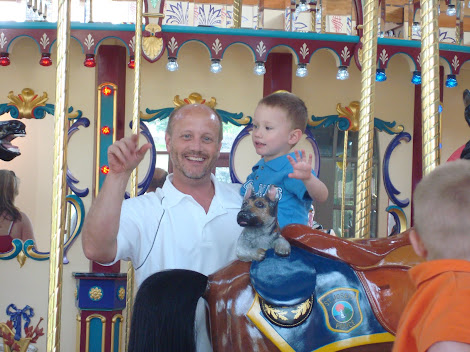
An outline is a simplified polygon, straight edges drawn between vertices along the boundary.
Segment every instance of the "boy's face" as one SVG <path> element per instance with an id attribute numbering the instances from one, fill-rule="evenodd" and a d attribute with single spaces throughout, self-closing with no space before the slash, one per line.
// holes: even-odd
<path id="1" fill-rule="evenodd" d="M 267 161 L 271 160 L 288 153 L 298 140 L 295 138 L 292 127 L 291 122 L 288 118 L 287 114 L 282 108 L 263 105 L 258 105 L 255 111 L 253 119 L 253 125 L 252 140 L 257 154 L 263 157 Z"/>

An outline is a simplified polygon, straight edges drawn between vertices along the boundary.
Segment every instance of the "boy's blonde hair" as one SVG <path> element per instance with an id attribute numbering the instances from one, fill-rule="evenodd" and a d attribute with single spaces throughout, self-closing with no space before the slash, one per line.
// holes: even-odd
<path id="1" fill-rule="evenodd" d="M 439 166 L 421 180 L 415 190 L 413 207 L 414 211 L 414 225 L 428 252 L 427 260 L 440 259 L 461 259 L 470 260 L 470 160 L 456 160 Z"/>
<path id="2" fill-rule="evenodd" d="M 270 107 L 277 107 L 283 109 L 287 114 L 287 118 L 291 121 L 291 125 L 292 129 L 300 129 L 303 133 L 306 128 L 308 117 L 308 112 L 305 104 L 300 98 L 293 94 L 288 92 L 277 92 L 269 95 L 265 97 L 259 101 L 258 105 L 264 105 Z"/>

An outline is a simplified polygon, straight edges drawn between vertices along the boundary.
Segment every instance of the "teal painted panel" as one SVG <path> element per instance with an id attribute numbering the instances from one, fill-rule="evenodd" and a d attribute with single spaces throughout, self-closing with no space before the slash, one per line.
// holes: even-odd
<path id="1" fill-rule="evenodd" d="M 100 161 L 99 166 L 100 168 L 105 165 L 108 165 L 108 160 L 107 151 L 109 146 L 113 144 L 113 133 L 115 126 L 113 125 L 114 107 L 114 103 L 116 92 L 113 86 L 108 86 L 113 92 L 107 96 L 101 92 L 101 108 L 100 112 L 101 116 L 100 137 L 100 144 L 99 148 L 100 152 Z M 106 176 L 100 170 L 99 175 L 99 189 L 101 189 L 103 183 Z M 110 129 L 110 133 L 106 135 L 101 133 L 101 128 L 107 125 Z"/>
<path id="2" fill-rule="evenodd" d="M 119 337 L 119 332 L 121 324 L 121 319 L 119 318 L 117 318 L 114 327 L 114 348 L 112 352 L 119 352 L 119 346 L 120 342 Z"/>
<path id="3" fill-rule="evenodd" d="M 93 318 L 90 320 L 89 343 L 89 352 L 105 352 L 101 349 L 102 347 L 102 339 L 104 331 L 103 330 L 103 325 L 100 318 Z"/>

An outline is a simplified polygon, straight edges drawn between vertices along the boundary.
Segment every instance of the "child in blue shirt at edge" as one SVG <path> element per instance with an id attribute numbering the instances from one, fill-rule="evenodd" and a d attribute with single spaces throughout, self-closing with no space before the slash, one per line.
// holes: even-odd
<path id="1" fill-rule="evenodd" d="M 279 198 L 278 209 L 278 221 L 281 228 L 288 224 L 295 223 L 308 225 L 308 213 L 313 200 L 317 202 L 324 202 L 328 196 L 328 190 L 325 184 L 317 178 L 312 168 L 312 155 L 307 156 L 304 150 L 294 152 L 293 148 L 300 140 L 307 124 L 308 112 L 304 102 L 294 94 L 287 92 L 276 92 L 261 99 L 255 111 L 252 123 L 253 123 L 252 140 L 257 154 L 263 157 L 254 167 L 240 191 L 241 195 L 245 194 L 248 185 L 252 183 L 254 191 L 257 195 L 263 195 L 271 184 L 277 186 Z"/>

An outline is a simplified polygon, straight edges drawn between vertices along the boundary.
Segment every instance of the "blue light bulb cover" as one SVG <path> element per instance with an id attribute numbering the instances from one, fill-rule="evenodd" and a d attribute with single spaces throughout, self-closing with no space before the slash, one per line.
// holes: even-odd
<path id="1" fill-rule="evenodd" d="M 380 68 L 376 70 L 376 81 L 378 82 L 382 82 L 387 80 L 387 75 L 386 77 L 385 69 L 382 69 Z"/>
<path id="2" fill-rule="evenodd" d="M 417 85 L 421 84 L 421 72 L 419 71 L 414 71 L 413 74 L 411 81 L 413 84 Z"/>
<path id="3" fill-rule="evenodd" d="M 458 82 L 456 78 L 456 75 L 452 74 L 449 74 L 447 77 L 445 85 L 449 88 L 457 87 L 458 86 Z"/>

